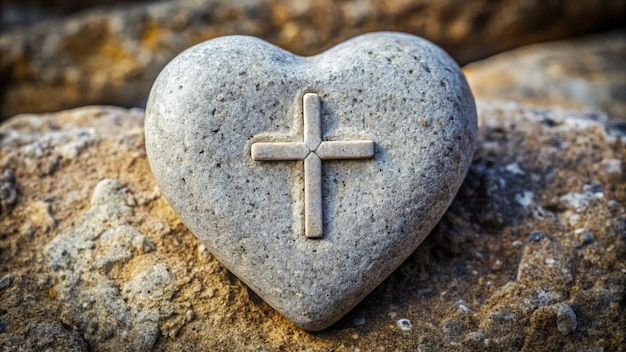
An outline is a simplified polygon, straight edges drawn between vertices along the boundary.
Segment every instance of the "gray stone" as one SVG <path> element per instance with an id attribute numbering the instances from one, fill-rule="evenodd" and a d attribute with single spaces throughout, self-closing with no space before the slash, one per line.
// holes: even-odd
<path id="1" fill-rule="evenodd" d="M 575 313 L 571 306 L 567 304 L 563 303 L 558 303 L 553 306 L 554 311 L 555 309 L 557 320 L 557 328 L 560 333 L 564 335 L 567 335 L 572 332 L 577 328 L 577 318 Z"/>
<path id="2" fill-rule="evenodd" d="M 12 207 L 17 201 L 17 194 L 15 174 L 12 170 L 3 170 L 0 174 L 0 214 L 4 211 L 9 211 Z"/>
<path id="3" fill-rule="evenodd" d="M 474 100 L 458 65 L 442 50 L 422 38 L 398 33 L 377 33 L 360 36 L 313 57 L 298 57 L 258 39 L 242 36 L 223 37 L 197 45 L 181 54 L 162 71 L 151 90 L 146 115 L 146 147 L 152 170 L 163 193 L 183 222 L 225 266 L 241 279 L 269 304 L 305 330 L 320 330 L 334 323 L 376 287 L 413 252 L 441 218 L 464 178 L 473 153 L 477 130 Z M 337 141 L 361 141 L 349 147 Z M 307 225 L 307 218 L 318 222 Z M 310 122 L 303 116 L 315 116 Z"/>
<path id="4" fill-rule="evenodd" d="M 11 285 L 12 280 L 12 276 L 11 274 L 7 274 L 3 276 L 0 279 L 0 293 Z"/>

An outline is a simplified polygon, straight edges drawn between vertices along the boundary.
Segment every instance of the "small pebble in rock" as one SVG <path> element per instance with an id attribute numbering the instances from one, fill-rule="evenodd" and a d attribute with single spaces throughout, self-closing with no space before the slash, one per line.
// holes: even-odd
<path id="1" fill-rule="evenodd" d="M 534 193 L 529 191 L 525 191 L 523 192 L 515 195 L 515 201 L 520 205 L 524 207 L 527 207 L 532 204 L 532 202 L 534 197 Z"/>
<path id="2" fill-rule="evenodd" d="M 505 170 L 513 174 L 522 175 L 526 174 L 525 173 L 519 166 L 517 163 L 513 163 L 506 165 Z"/>
<path id="3" fill-rule="evenodd" d="M 545 234 L 539 231 L 533 231 L 530 235 L 529 237 L 529 241 L 534 242 L 538 242 L 542 240 L 542 239 L 546 237 Z"/>
<path id="4" fill-rule="evenodd" d="M 594 240 L 594 234 L 586 229 L 582 228 L 580 228 L 574 231 L 574 232 L 578 240 L 581 244 L 583 246 L 584 246 L 590 243 Z"/>
<path id="5" fill-rule="evenodd" d="M 600 199 L 604 197 L 604 189 L 602 185 L 597 183 L 593 183 L 595 184 L 585 184 L 583 187 L 583 191 L 586 193 L 591 195 L 597 199 Z"/>
<path id="6" fill-rule="evenodd" d="M 195 314 L 193 310 L 190 309 L 185 312 L 185 319 L 187 322 L 191 321 L 195 318 Z"/>
<path id="7" fill-rule="evenodd" d="M 572 214 L 566 219 L 568 219 L 568 223 L 572 226 L 574 226 L 580 222 L 580 215 L 578 214 Z"/>
<path id="8" fill-rule="evenodd" d="M 412 328 L 412 322 L 408 319 L 404 318 L 397 320 L 396 324 L 400 329 L 406 331 L 410 331 Z"/>
<path id="9" fill-rule="evenodd" d="M 501 270 L 503 263 L 500 259 L 496 259 L 494 263 L 492 264 L 491 269 L 495 271 Z"/>
<path id="10" fill-rule="evenodd" d="M 0 280 L 0 292 L 2 292 L 2 291 L 10 286 L 12 282 L 12 275 L 10 274 L 5 274 Z"/>
<path id="11" fill-rule="evenodd" d="M 361 316 L 354 318 L 352 322 L 354 326 L 360 326 L 365 324 L 366 322 L 366 321 L 365 317 Z"/>
<path id="12" fill-rule="evenodd" d="M 557 328 L 560 333 L 564 335 L 567 335 L 572 332 L 577 328 L 577 318 L 575 313 L 573 309 L 567 304 L 562 303 L 558 303 L 553 306 L 553 308 L 556 312 L 557 320 Z"/>
<path id="13" fill-rule="evenodd" d="M 547 258 L 546 257 L 545 262 L 548 266 L 553 266 L 557 261 L 555 259 L 551 258 Z"/>
<path id="14" fill-rule="evenodd" d="M 146 236 L 139 234 L 138 234 L 133 237 L 132 242 L 133 247 L 140 253 L 144 254 L 149 253 L 155 250 L 155 246 Z"/>
<path id="15" fill-rule="evenodd" d="M 206 257 L 207 252 L 206 247 L 204 244 L 199 244 L 197 248 L 198 258 Z"/>
<path id="16" fill-rule="evenodd" d="M 604 172 L 607 174 L 621 174 L 622 170 L 621 163 L 621 161 L 617 159 L 611 159 L 604 162 L 603 161 L 604 167 Z"/>
<path id="17" fill-rule="evenodd" d="M 4 211 L 8 211 L 17 201 L 17 195 L 16 180 L 14 172 L 11 170 L 4 170 L 0 176 L 0 214 Z"/>
<path id="18" fill-rule="evenodd" d="M 591 203 L 594 199 L 593 197 L 585 193 L 570 192 L 560 197 L 559 199 L 562 204 L 568 207 L 573 209 L 579 213 L 585 210 Z"/>
<path id="19" fill-rule="evenodd" d="M 471 309 L 467 306 L 466 302 L 462 300 L 458 300 L 457 302 L 458 312 L 462 313 L 466 313 L 471 312 Z"/>

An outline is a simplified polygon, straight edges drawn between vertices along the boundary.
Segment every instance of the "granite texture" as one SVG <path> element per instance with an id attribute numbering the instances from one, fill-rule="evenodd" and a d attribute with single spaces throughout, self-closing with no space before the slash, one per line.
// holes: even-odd
<path id="1" fill-rule="evenodd" d="M 185 224 L 219 260 L 269 304 L 305 330 L 319 330 L 330 326 L 377 286 L 410 255 L 439 221 L 464 179 L 473 153 L 477 130 L 474 100 L 458 65 L 444 51 L 417 36 L 384 32 L 359 36 L 312 58 L 298 57 L 259 39 L 242 36 L 222 37 L 188 49 L 166 66 L 151 89 L 146 112 L 146 147 L 152 170 L 163 193 Z M 308 92 L 316 92 L 321 100 L 321 141 L 372 140 L 376 148 L 373 160 L 324 160 L 321 164 L 321 198 L 323 237 L 317 241 L 305 237 L 305 214 L 312 204 L 304 199 L 309 189 L 309 164 L 298 161 L 253 161 L 250 149 L 256 143 L 305 141 L 307 126 L 303 118 L 303 96 Z"/>
<path id="2" fill-rule="evenodd" d="M 519 48 L 465 66 L 464 71 L 473 93 L 478 97 L 506 99 L 547 106 L 565 106 L 578 109 L 593 108 L 603 111 L 619 119 L 626 120 L 626 71 L 623 66 L 626 61 L 626 29 L 566 40 L 532 45 Z"/>
<path id="3" fill-rule="evenodd" d="M 40 113 L 93 104 L 111 104 L 129 107 L 145 105 L 145 99 L 156 76 L 166 63 L 183 50 L 200 42 L 223 35 L 242 34 L 260 37 L 299 55 L 314 55 L 333 45 L 362 33 L 385 30 L 406 32 L 424 37 L 441 46 L 462 64 L 523 45 L 566 37 L 619 26 L 626 20 L 626 2 L 622 0 L 553 0 L 548 4 L 542 0 L 471 0 L 465 1 L 449 0 L 393 1 L 367 0 L 193 0 L 189 1 L 164 0 L 113 6 L 97 6 L 54 21 L 41 21 L 35 26 L 0 33 L 0 120 L 21 113 Z M 72 6 L 79 1 L 54 0 L 57 10 L 64 2 Z M 115 0 L 86 0 L 79 4 L 111 2 Z M 23 5 L 23 0 L 8 0 Z"/>
<path id="4" fill-rule="evenodd" d="M 626 130 L 600 114 L 478 100 L 479 133 L 473 162 L 459 193 L 437 227 L 408 259 L 345 317 L 323 332 L 308 333 L 298 328 L 266 304 L 217 261 L 179 219 L 162 196 L 151 173 L 145 151 L 142 111 L 107 107 L 88 107 L 52 114 L 19 116 L 0 125 L 0 170 L 13 170 L 9 188 L 18 194 L 0 217 L 0 350 L 125 351 L 142 346 L 151 351 L 330 351 L 346 352 L 380 350 L 415 351 L 618 351 L 626 345 L 626 206 Z M 103 266 L 94 265 L 92 260 L 110 252 L 112 232 L 125 242 L 126 234 L 142 234 L 155 248 L 123 244 L 127 256 Z M 50 250 L 60 245 L 69 246 L 72 239 L 86 248 L 68 255 L 66 267 L 54 269 Z M 95 294 L 98 287 L 108 286 L 113 294 Z M 105 315 L 108 310 L 125 317 L 119 321 Z M 96 236 L 90 239 L 85 232 L 89 223 Z M 151 312 L 150 320 L 140 318 L 139 311 Z M 156 321 L 157 335 L 152 324 L 138 324 L 142 321 Z"/>

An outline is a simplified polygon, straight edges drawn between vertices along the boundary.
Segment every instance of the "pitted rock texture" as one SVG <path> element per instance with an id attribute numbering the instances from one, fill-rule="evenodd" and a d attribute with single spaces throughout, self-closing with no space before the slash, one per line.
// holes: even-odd
<path id="1" fill-rule="evenodd" d="M 322 330 L 338 320 L 403 262 L 435 226 L 456 194 L 471 162 L 476 135 L 476 113 L 474 100 L 458 65 L 438 47 L 419 37 L 392 32 L 381 32 L 358 36 L 314 57 L 299 57 L 253 37 L 231 36 L 208 41 L 186 50 L 163 69 L 151 90 L 146 113 L 146 147 L 153 174 L 164 195 L 183 222 L 220 261 L 274 308 L 306 330 Z M 327 145 L 367 141 L 374 157 L 361 160 L 332 156 Z M 298 149 L 289 163 L 281 151 L 277 160 L 253 158 L 252 149 L 275 145 L 307 145 L 304 155 Z M 319 110 L 309 103 L 307 97 L 321 99 Z"/>
<path id="2" fill-rule="evenodd" d="M 74 324 L 82 327 L 85 332 L 84 339 L 90 345 L 105 344 L 107 340 L 114 338 L 125 342 L 133 350 L 146 350 L 153 346 L 159 334 L 158 323 L 161 311 L 167 312 L 167 303 L 172 295 L 171 286 L 172 274 L 164 263 L 151 265 L 144 261 L 142 255 L 154 251 L 155 245 L 134 227 L 128 224 L 128 219 L 132 214 L 132 209 L 127 202 L 124 188 L 117 181 L 105 178 L 96 185 L 91 200 L 91 207 L 78 221 L 72 230 L 59 234 L 44 250 L 54 278 L 60 279 L 60 283 L 52 287 L 56 299 L 63 300 L 74 300 L 76 309 L 72 314 Z M 122 289 L 113 279 L 116 275 L 112 270 L 128 263 L 131 259 L 135 259 L 133 264 L 137 273 Z"/>
<path id="3" fill-rule="evenodd" d="M 409 1 L 351 0 L 338 2 L 331 0 L 247 0 L 243 1 L 217 0 L 175 1 L 171 0 L 111 7 L 99 7 L 25 29 L 0 33 L 0 120 L 18 113 L 44 112 L 92 104 L 111 104 L 127 106 L 143 106 L 152 82 L 165 64 L 184 49 L 203 41 L 222 35 L 242 34 L 260 37 L 292 52 L 303 55 L 316 54 L 333 45 L 362 33 L 385 30 L 407 32 L 424 37 L 443 47 L 459 62 L 464 63 L 522 45 L 561 38 L 603 28 L 620 26 L 626 18 L 626 3 L 622 0 L 605 0 L 553 1 L 548 5 L 542 0 L 525 1 L 509 0 L 502 1 L 474 0 L 460 2 L 456 0 Z"/>
<path id="4" fill-rule="evenodd" d="M 465 66 L 464 70 L 473 92 L 477 97 L 505 99 L 549 106 L 567 106 L 571 108 L 593 108 L 603 111 L 616 118 L 626 120 L 626 71 L 623 67 L 626 60 L 626 30 L 622 30 L 562 41 L 531 45 L 497 55 Z"/>
<path id="5" fill-rule="evenodd" d="M 141 111 L 94 106 L 47 115 L 24 115 L 6 122 L 0 128 L 0 169 L 14 170 L 18 199 L 10 211 L 0 214 L 0 344 L 4 349 L 29 351 L 56 348 L 64 350 L 128 350 L 139 345 L 120 334 L 127 330 L 155 351 L 256 351 L 260 350 L 361 351 L 383 349 L 435 351 L 482 350 L 618 350 L 625 345 L 626 249 L 626 154 L 624 130 L 597 114 L 555 109 L 542 109 L 509 103 L 479 101 L 479 143 L 467 178 L 453 204 L 434 231 L 397 270 L 341 321 L 321 333 L 304 333 L 263 302 L 215 260 L 178 219 L 158 191 L 145 155 Z M 127 246 L 130 256 L 99 268 L 80 254 L 70 257 L 68 269 L 53 270 L 49 249 L 75 235 L 78 243 L 86 243 L 90 253 L 106 253 L 111 243 L 105 234 L 131 230 L 144 236 L 155 249 Z M 130 298 L 119 305 L 128 317 L 125 323 L 116 319 L 113 334 L 106 334 L 107 326 L 84 319 L 103 319 L 101 313 L 119 298 Z M 156 340 L 153 325 L 135 325 L 139 305 L 150 311 L 158 310 Z M 65 145 L 86 138 L 85 130 L 94 132 L 73 160 L 59 154 Z M 93 219 L 93 231 L 102 235 L 90 239 L 78 234 Z M 96 294 L 98 275 L 115 295 Z M 157 294 L 152 300 L 145 289 L 154 289 Z M 72 276 L 86 277 L 85 281 L 70 281 Z"/>

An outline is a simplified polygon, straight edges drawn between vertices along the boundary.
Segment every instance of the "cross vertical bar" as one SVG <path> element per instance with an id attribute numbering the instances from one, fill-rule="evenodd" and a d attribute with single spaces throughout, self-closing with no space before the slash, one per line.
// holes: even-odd
<path id="1" fill-rule="evenodd" d="M 315 151 L 320 144 L 322 139 L 321 124 L 320 98 L 318 94 L 312 93 L 306 93 L 303 98 L 303 108 L 304 130 L 304 142 L 311 151 Z"/>
<path id="2" fill-rule="evenodd" d="M 304 184 L 305 236 L 309 238 L 320 238 L 323 234 L 323 220 L 322 197 L 322 178 L 321 159 L 314 153 L 310 153 L 308 157 L 304 161 Z"/>

